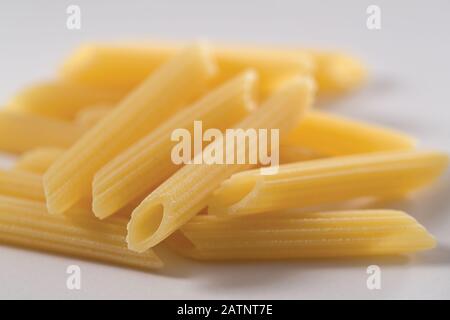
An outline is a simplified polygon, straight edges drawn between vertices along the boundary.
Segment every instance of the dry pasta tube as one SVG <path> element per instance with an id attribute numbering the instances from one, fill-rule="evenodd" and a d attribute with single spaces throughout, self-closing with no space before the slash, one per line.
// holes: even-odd
<path id="1" fill-rule="evenodd" d="M 51 117 L 68 120 L 73 119 L 79 110 L 91 105 L 101 104 L 112 105 L 121 100 L 129 91 L 122 88 L 107 89 L 95 88 L 62 81 L 49 82 L 41 83 L 28 87 L 16 94 L 8 104 L 10 110 L 26 112 L 48 117 Z"/>
<path id="2" fill-rule="evenodd" d="M 332 204 L 361 197 L 370 197 L 381 198 L 403 195 L 429 183 L 438 177 L 446 168 L 448 164 L 448 155 L 438 152 L 410 151 L 402 151 L 331 158 L 294 163 L 280 166 L 276 174 L 262 176 L 258 170 L 245 171 L 234 175 L 222 184 L 210 200 L 208 209 L 211 214 L 227 214 L 234 215 L 258 213 L 289 208 L 305 208 L 317 205 Z"/>
<path id="3" fill-rule="evenodd" d="M 172 151 L 176 144 L 170 137 L 175 130 L 184 130 L 184 134 L 194 135 L 195 121 L 201 121 L 202 131 L 206 131 L 210 128 L 222 130 L 232 127 L 254 109 L 255 102 L 252 96 L 255 89 L 256 75 L 253 71 L 248 71 L 227 82 L 190 106 L 176 114 L 166 122 L 123 152 L 96 173 L 93 183 L 93 211 L 97 217 L 104 218 L 111 215 L 134 199 L 155 188 L 180 168 L 180 164 L 175 164 L 171 156 Z"/>
<path id="4" fill-rule="evenodd" d="M 37 174 L 44 174 L 48 169 L 51 165 L 58 157 L 62 155 L 65 150 L 57 148 L 36 148 L 38 149 L 33 149 L 22 154 L 17 160 L 13 168 L 17 170 L 31 172 Z"/>
<path id="5" fill-rule="evenodd" d="M 39 147 L 52 147 L 63 148 L 68 147 L 74 143 L 85 131 L 82 127 L 69 122 L 39 116 L 30 114 L 18 113 L 6 111 L 0 111 L 0 150 L 17 154 Z"/>
<path id="6" fill-rule="evenodd" d="M 415 145 L 414 139 L 400 132 L 394 130 L 373 125 L 366 123 L 353 120 L 316 111 L 312 111 L 307 115 L 282 143 L 283 146 L 290 147 L 301 147 L 319 154 L 331 156 L 337 156 L 353 154 L 385 151 L 406 150 L 414 149 Z"/>
<path id="7" fill-rule="evenodd" d="M 90 195 L 93 177 L 98 170 L 117 155 L 154 129 L 184 106 L 199 96 L 205 89 L 214 73 L 215 68 L 210 58 L 206 47 L 200 44 L 196 44 L 186 48 L 152 74 L 136 89 L 116 106 L 110 114 L 89 130 L 51 166 L 44 176 L 44 184 L 47 200 L 47 205 L 51 213 L 62 213 L 69 209 L 79 200 Z"/>
<path id="8" fill-rule="evenodd" d="M 219 138 L 210 144 L 198 155 L 194 159 L 192 164 L 185 165 L 148 196 L 133 212 L 128 228 L 128 235 L 127 239 L 130 249 L 140 252 L 152 247 L 162 241 L 198 213 L 206 206 L 208 198 L 221 182 L 229 177 L 234 173 L 255 166 L 248 161 L 243 164 L 219 164 L 210 162 L 210 156 L 217 150 L 223 150 L 224 159 L 236 154 L 236 159 L 248 153 L 249 145 L 244 141 L 238 140 L 235 145 L 228 144 L 224 151 L 223 146 L 223 140 Z M 291 80 L 257 109 L 235 127 L 243 129 L 253 128 L 280 129 L 280 135 L 286 134 L 299 120 L 303 114 L 310 107 L 315 93 L 313 81 L 309 78 L 299 78 Z M 195 164 L 199 157 L 204 160 L 199 164 Z"/>
<path id="9" fill-rule="evenodd" d="M 192 258 L 202 260 L 259 260 L 321 258 L 352 257 L 382 255 L 393 255 L 406 254 L 433 248 L 436 242 L 432 235 L 414 219 L 405 213 L 392 210 L 358 210 L 356 211 L 322 212 L 312 213 L 280 212 L 244 217 L 220 217 L 204 215 L 197 216 L 183 226 L 180 230 L 165 241 L 170 248 L 183 255 Z"/>
<path id="10" fill-rule="evenodd" d="M 142 44 L 138 45 L 132 44 L 119 45 L 97 44 L 84 45 L 66 60 L 61 70 L 61 76 L 68 81 L 95 86 L 113 88 L 132 88 L 140 83 L 146 76 L 171 57 L 179 50 L 180 45 L 166 44 Z M 301 74 L 310 74 L 314 67 L 310 53 L 275 49 L 263 50 L 259 48 L 224 47 L 214 47 L 212 50 L 218 65 L 219 73 L 214 83 L 218 84 L 231 78 L 249 68 L 256 70 L 260 78 L 260 91 L 265 94 L 270 93 L 283 80 Z"/>
<path id="11" fill-rule="evenodd" d="M 69 256 L 73 256 L 136 268 L 150 270 L 163 267 L 162 262 L 153 251 L 137 254 L 127 249 L 125 239 L 127 218 L 113 218 L 101 222 L 88 213 L 76 216 L 54 215 L 48 214 L 45 203 L 11 197 L 0 196 L 0 242 L 36 250 L 48 251 Z"/>

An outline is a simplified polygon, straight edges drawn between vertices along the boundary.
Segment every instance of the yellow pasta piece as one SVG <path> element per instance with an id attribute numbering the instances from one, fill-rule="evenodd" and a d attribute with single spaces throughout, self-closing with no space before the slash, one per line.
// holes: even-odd
<path id="1" fill-rule="evenodd" d="M 209 197 L 216 188 L 226 179 L 234 173 L 255 166 L 249 163 L 243 164 L 210 164 L 206 161 L 201 164 L 188 164 L 174 174 L 147 197 L 133 212 L 128 228 L 128 235 L 127 239 L 130 249 L 140 252 L 152 247 L 159 243 L 203 209 L 206 205 Z M 258 109 L 251 114 L 235 127 L 244 129 L 253 128 L 278 128 L 285 134 L 296 124 L 312 102 L 314 94 L 314 82 L 309 78 L 299 78 L 292 80 L 283 86 Z M 228 143 L 223 155 L 235 154 L 237 149 L 237 157 L 241 154 L 248 154 L 248 144 L 239 139 L 236 144 L 236 149 Z M 221 147 L 223 143 L 222 139 L 217 139 L 206 147 L 200 155 L 204 160 L 211 154 L 211 150 L 216 150 Z"/>
<path id="2" fill-rule="evenodd" d="M 288 147 L 301 147 L 319 154 L 334 156 L 373 152 L 396 150 L 407 150 L 415 148 L 415 141 L 410 137 L 397 131 L 368 124 L 332 115 L 317 111 L 310 112 L 290 134 L 287 138 L 282 141 L 282 145 Z"/>
<path id="3" fill-rule="evenodd" d="M 249 214 L 289 208 L 331 204 L 360 197 L 390 197 L 405 194 L 429 183 L 441 174 L 448 165 L 448 156 L 438 152 L 405 151 L 349 156 L 307 161 L 280 166 L 277 174 L 262 176 L 258 170 L 245 171 L 234 175 L 222 184 L 209 202 L 208 210 L 212 214 Z"/>
<path id="4" fill-rule="evenodd" d="M 0 150 L 18 154 L 37 147 L 54 147 L 63 148 L 68 147 L 74 143 L 83 133 L 84 129 L 81 127 L 69 122 L 29 114 L 17 113 L 5 110 L 0 112 Z"/>
<path id="5" fill-rule="evenodd" d="M 200 260 L 285 259 L 348 257 L 380 255 L 394 255 L 410 253 L 433 248 L 436 242 L 432 235 L 413 218 L 403 212 L 391 210 L 358 210 L 354 211 L 320 212 L 314 213 L 280 212 L 243 217 L 219 217 L 204 215 L 196 216 L 165 242 L 171 248 L 185 256 Z"/>
<path id="6" fill-rule="evenodd" d="M 119 103 L 109 115 L 88 131 L 66 152 L 51 166 L 44 176 L 44 185 L 47 198 L 47 205 L 51 213 L 63 213 L 82 198 L 91 194 L 91 183 L 96 172 L 104 165 L 122 151 L 151 131 L 185 105 L 200 95 L 205 89 L 209 80 L 214 74 L 214 65 L 210 59 L 206 48 L 202 45 L 196 44 L 185 49 L 156 71 L 125 99 Z"/>
<path id="7" fill-rule="evenodd" d="M 127 218 L 113 218 L 101 222 L 87 213 L 78 216 L 52 215 L 48 214 L 45 203 L 0 195 L 0 242 L 32 249 L 54 252 L 66 255 L 84 258 L 136 268 L 149 270 L 162 267 L 162 261 L 151 251 L 140 254 L 127 250 L 125 239 Z"/>
<path id="8" fill-rule="evenodd" d="M 92 44 L 80 47 L 72 56 L 67 59 L 61 70 L 61 76 L 68 81 L 95 86 L 113 88 L 132 88 L 141 82 L 147 75 L 173 55 L 179 50 L 179 45 L 175 45 L 167 44 L 145 44 L 137 45 L 133 44 L 121 45 Z M 215 84 L 228 80 L 246 69 L 251 68 L 256 70 L 260 78 L 260 88 L 262 93 L 269 94 L 282 81 L 299 74 L 310 74 L 314 67 L 310 53 L 285 50 L 235 47 L 225 46 L 212 48 L 220 72 L 216 78 Z"/>
<path id="9" fill-rule="evenodd" d="M 13 197 L 23 198 L 33 200 L 41 201 L 45 201 L 45 195 L 43 189 L 41 176 L 33 173 L 14 170 L 9 171 L 7 170 L 0 169 L 0 195 L 5 195 Z"/>
<path id="10" fill-rule="evenodd" d="M 89 107 L 81 110 L 81 111 L 77 113 L 75 120 L 76 123 L 87 128 L 89 128 L 93 126 L 99 122 L 104 117 L 111 112 L 112 108 L 111 106 L 99 105 L 97 106 Z"/>
<path id="11" fill-rule="evenodd" d="M 24 153 L 18 158 L 13 169 L 30 172 L 38 174 L 44 174 L 51 165 L 58 157 L 62 155 L 65 150 L 57 148 L 38 148 Z"/>
<path id="12" fill-rule="evenodd" d="M 342 94 L 358 88 L 365 80 L 367 75 L 367 71 L 361 62 L 353 57 L 340 52 L 314 51 L 310 51 L 315 60 L 316 69 L 315 72 L 315 76 L 319 91 L 328 95 Z"/>
<path id="13" fill-rule="evenodd" d="M 79 110 L 91 105 L 102 104 L 111 105 L 119 101 L 126 95 L 129 90 L 122 88 L 107 89 L 93 88 L 73 83 L 57 81 L 41 83 L 26 88 L 17 94 L 8 104 L 8 108 L 15 111 L 21 111 L 40 115 L 48 117 L 53 117 L 68 120 L 73 118 Z"/>
<path id="14" fill-rule="evenodd" d="M 252 110 L 254 106 L 252 95 L 255 89 L 256 73 L 248 71 L 224 84 L 211 92 L 188 108 L 181 111 L 159 127 L 127 149 L 96 173 L 93 183 L 93 211 L 97 217 L 104 218 L 114 213 L 131 201 L 155 188 L 177 170 L 181 167 L 173 163 L 171 159 L 171 151 L 176 143 L 171 140 L 171 135 L 174 130 L 186 129 L 192 136 L 194 132 L 194 121 L 202 121 L 202 130 L 213 128 L 221 130 L 232 127 Z"/>

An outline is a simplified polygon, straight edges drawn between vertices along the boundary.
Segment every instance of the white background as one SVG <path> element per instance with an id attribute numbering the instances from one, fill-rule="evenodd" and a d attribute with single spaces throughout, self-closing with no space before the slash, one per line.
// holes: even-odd
<path id="1" fill-rule="evenodd" d="M 191 39 L 200 37 L 237 42 L 275 43 L 343 49 L 360 56 L 370 68 L 371 77 L 367 87 L 350 97 L 342 99 L 327 107 L 329 111 L 347 115 L 403 130 L 419 138 L 422 147 L 450 151 L 450 118 L 449 90 L 450 80 L 449 1 L 280 1 L 166 1 L 41 1 L 0 1 L 0 103 L 5 103 L 14 92 L 29 83 L 53 76 L 57 66 L 79 43 L 91 40 L 117 40 L 135 38 Z M 450 298 L 450 179 L 448 173 L 437 184 L 414 198 L 391 206 L 406 210 L 417 218 L 439 239 L 439 249 L 407 258 L 309 262 L 248 263 L 228 264 L 199 264 L 164 255 L 168 268 L 161 272 L 152 274 L 12 248 L 0 246 L 0 298 L 111 298 L 174 299 L 193 298 L 273 299 L 346 298 Z M 366 267 L 376 263 L 382 268 L 382 290 L 372 292 L 366 288 Z M 82 291 L 66 290 L 66 267 L 75 263 L 82 268 Z M 366 8 L 371 4 L 379 5 L 382 11 L 382 30 L 372 32 L 366 28 Z M 69 4 L 80 5 L 82 13 L 82 29 L 77 31 L 66 30 L 66 9 Z"/>

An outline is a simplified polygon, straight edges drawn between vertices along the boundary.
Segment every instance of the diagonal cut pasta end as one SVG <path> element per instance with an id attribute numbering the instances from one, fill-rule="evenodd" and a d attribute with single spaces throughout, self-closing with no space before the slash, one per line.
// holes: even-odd
<path id="1" fill-rule="evenodd" d="M 130 250 L 138 252 L 144 252 L 150 247 L 159 242 L 154 235 L 163 233 L 162 229 L 164 226 L 164 204 L 153 201 L 150 201 L 142 204 L 134 211 L 127 227 L 128 231 L 127 239 L 128 247 Z"/>

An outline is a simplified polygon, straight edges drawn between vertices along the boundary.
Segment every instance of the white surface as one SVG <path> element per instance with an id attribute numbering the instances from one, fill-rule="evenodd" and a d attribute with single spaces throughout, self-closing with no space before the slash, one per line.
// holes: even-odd
<path id="1" fill-rule="evenodd" d="M 360 56 L 371 67 L 371 80 L 366 88 L 351 97 L 339 101 L 328 107 L 330 111 L 345 114 L 403 130 L 419 138 L 422 146 L 450 151 L 450 108 L 449 101 L 450 67 L 448 61 L 450 50 L 448 35 L 450 28 L 450 1 L 271 1 L 78 1 L 29 1 L 1 1 L 0 9 L 0 102 L 4 102 L 18 89 L 32 81 L 52 76 L 57 64 L 79 43 L 89 40 L 144 38 L 192 39 L 201 36 L 219 40 L 279 43 L 342 48 Z M 167 298 L 299 299 L 316 298 L 450 298 L 450 205 L 448 197 L 450 190 L 450 178 L 448 173 L 440 182 L 413 200 L 392 206 L 407 210 L 437 236 L 440 246 L 436 250 L 410 258 L 378 259 L 351 261 L 294 262 L 231 264 L 201 264 L 173 258 L 167 259 L 168 269 L 158 274 L 151 274 L 6 247 L 0 247 L 0 298 L 140 298 L 144 299 Z M 79 4 L 82 11 L 82 31 L 70 31 L 65 28 L 66 8 L 70 4 Z M 366 267 L 376 263 L 382 268 L 382 290 L 372 292 L 366 288 Z M 66 267 L 75 263 L 82 268 L 82 291 L 66 290 Z M 380 5 L 382 12 L 382 30 L 372 32 L 366 28 L 366 9 L 369 4 Z"/>

